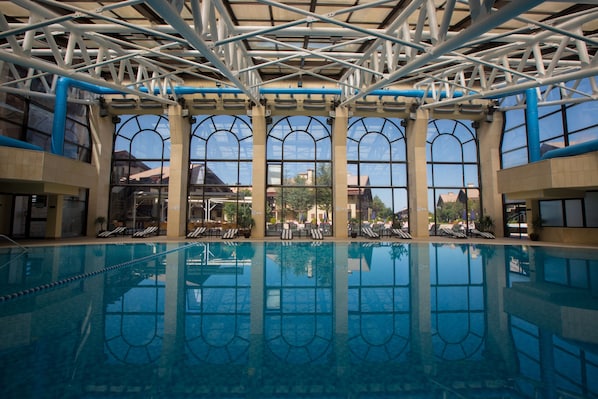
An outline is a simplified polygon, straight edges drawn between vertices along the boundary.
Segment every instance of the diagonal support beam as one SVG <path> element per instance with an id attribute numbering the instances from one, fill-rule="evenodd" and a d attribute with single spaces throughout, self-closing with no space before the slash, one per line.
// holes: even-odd
<path id="1" fill-rule="evenodd" d="M 235 86 L 247 95 L 253 101 L 258 103 L 260 97 L 259 90 L 255 87 L 249 87 L 254 82 L 247 82 L 249 85 L 239 79 L 233 72 L 214 52 L 202 38 L 198 35 L 196 31 L 185 22 L 171 5 L 161 0 L 148 0 L 147 2 L 162 18 L 176 29 L 188 42 L 192 46 L 202 54 L 206 58 Z M 257 74 L 252 74 L 253 81 L 257 79 Z"/>

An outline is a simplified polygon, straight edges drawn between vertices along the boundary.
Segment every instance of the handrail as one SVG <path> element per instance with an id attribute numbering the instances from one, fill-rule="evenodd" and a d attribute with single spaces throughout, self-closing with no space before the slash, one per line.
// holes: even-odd
<path id="1" fill-rule="evenodd" d="M 25 247 L 21 245 L 9 237 L 3 234 L 0 234 L 0 237 L 4 238 L 15 245 L 22 249 L 24 252 L 28 252 L 28 249 Z"/>

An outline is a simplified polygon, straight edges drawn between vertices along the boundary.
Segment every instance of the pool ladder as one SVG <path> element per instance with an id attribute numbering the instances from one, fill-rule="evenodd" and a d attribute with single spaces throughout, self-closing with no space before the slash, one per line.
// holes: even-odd
<path id="1" fill-rule="evenodd" d="M 22 249 L 23 252 L 17 256 L 11 259 L 7 262 L 1 265 L 0 264 L 0 269 L 11 263 L 26 253 L 30 252 L 29 251 L 28 249 L 4 234 L 0 234 L 0 238 L 3 238 L 10 242 L 21 249 Z"/>

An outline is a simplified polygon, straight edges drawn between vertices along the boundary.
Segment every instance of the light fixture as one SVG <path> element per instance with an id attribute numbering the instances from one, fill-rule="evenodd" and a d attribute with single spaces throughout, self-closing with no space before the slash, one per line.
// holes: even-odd
<path id="1" fill-rule="evenodd" d="M 99 113 L 100 117 L 107 117 L 109 114 L 108 109 L 105 98 L 104 97 L 100 97 L 99 100 Z"/>
<path id="2" fill-rule="evenodd" d="M 415 102 L 410 105 L 409 114 L 409 119 L 412 120 L 416 120 L 417 118 L 417 110 L 419 106 L 420 105 L 416 102 Z"/>

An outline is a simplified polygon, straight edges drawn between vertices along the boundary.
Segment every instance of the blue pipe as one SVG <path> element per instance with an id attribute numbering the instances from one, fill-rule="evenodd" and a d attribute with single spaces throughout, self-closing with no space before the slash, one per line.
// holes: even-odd
<path id="1" fill-rule="evenodd" d="M 529 158 L 530 163 L 540 160 L 540 138 L 539 129 L 538 104 L 536 90 L 532 88 L 526 90 L 526 122 Z"/>
<path id="2" fill-rule="evenodd" d="M 7 136 L 0 135 L 0 146 L 5 146 L 10 147 L 27 149 L 34 150 L 43 151 L 43 148 L 39 146 L 30 143 L 15 139 L 12 138 Z"/>
<path id="3" fill-rule="evenodd" d="M 589 152 L 598 151 L 598 139 L 585 142 L 561 148 L 550 150 L 541 156 L 541 159 L 549 159 L 557 157 L 572 156 L 577 155 L 584 154 Z"/>
<path id="4" fill-rule="evenodd" d="M 76 80 L 66 77 L 61 77 L 57 79 L 56 90 L 56 98 L 52 131 L 51 146 L 51 152 L 59 155 L 63 155 L 64 149 L 64 135 L 66 124 L 68 91 L 70 87 L 74 87 L 97 94 L 104 95 L 125 94 L 124 92 Z M 333 95 L 341 95 L 342 91 L 339 89 L 325 88 L 260 88 L 260 94 Z M 243 94 L 242 90 L 232 87 L 219 87 L 209 88 L 180 86 L 173 89 L 167 89 L 168 94 L 174 93 L 178 95 L 195 94 Z M 385 96 L 400 97 L 419 97 L 430 96 L 429 91 L 419 90 L 386 90 L 380 89 L 367 94 L 381 97 Z M 465 94 L 461 92 L 454 92 L 452 97 L 461 97 Z M 447 98 L 447 92 L 441 91 L 440 98 Z M 149 93 L 149 89 L 142 87 L 139 90 L 145 93 Z M 159 94 L 159 89 L 154 89 L 154 94 Z"/>

